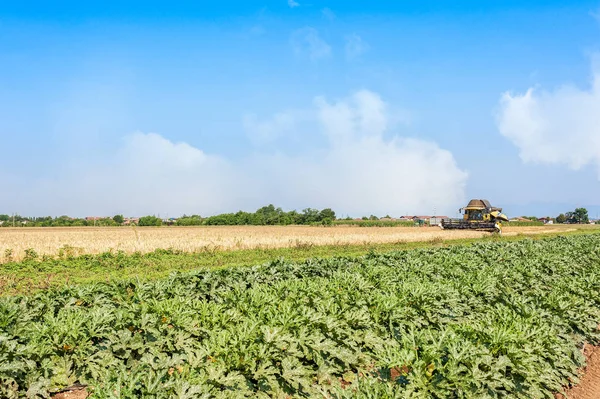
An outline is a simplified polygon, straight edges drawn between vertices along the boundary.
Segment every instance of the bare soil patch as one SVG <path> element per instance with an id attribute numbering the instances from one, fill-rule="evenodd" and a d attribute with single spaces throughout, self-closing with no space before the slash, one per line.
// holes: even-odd
<path id="1" fill-rule="evenodd" d="M 66 389 L 58 393 L 52 395 L 52 399 L 86 399 L 89 395 L 89 394 L 85 386 L 75 386 Z"/>
<path id="2" fill-rule="evenodd" d="M 578 384 L 568 389 L 565 393 L 566 395 L 559 394 L 555 396 L 558 399 L 600 399 L 600 346 L 594 346 L 586 344 L 584 347 L 584 353 L 586 357 L 586 366 L 581 371 L 582 376 Z"/>

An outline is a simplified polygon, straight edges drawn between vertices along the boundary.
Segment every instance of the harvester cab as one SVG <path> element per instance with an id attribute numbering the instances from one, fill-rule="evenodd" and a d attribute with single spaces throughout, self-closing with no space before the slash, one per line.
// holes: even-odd
<path id="1" fill-rule="evenodd" d="M 488 200 L 481 199 L 472 199 L 466 207 L 459 209 L 459 213 L 463 214 L 462 219 L 444 219 L 440 224 L 441 229 L 468 229 L 488 231 L 501 233 L 502 227 L 502 222 L 508 222 L 509 220 L 502 212 L 502 208 L 492 207 Z"/>

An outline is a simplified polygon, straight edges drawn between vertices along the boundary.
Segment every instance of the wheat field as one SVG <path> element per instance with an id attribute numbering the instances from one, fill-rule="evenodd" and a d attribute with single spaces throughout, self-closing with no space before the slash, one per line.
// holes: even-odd
<path id="1" fill-rule="evenodd" d="M 490 233 L 471 231 L 444 231 L 436 227 L 373 227 L 369 228 L 352 226 L 319 227 L 305 226 L 209 226 L 205 227 L 112 227 L 6 228 L 0 229 L 0 258 L 4 261 L 9 259 L 18 260 L 24 257 L 27 250 L 32 249 L 39 255 L 57 256 L 62 249 L 76 255 L 98 253 L 109 251 L 142 252 L 151 252 L 158 248 L 165 249 L 171 248 L 188 252 L 196 252 L 210 250 L 226 250 L 287 247 L 299 246 L 386 243 L 475 238 L 486 236 Z M 505 227 L 503 235 L 530 234 L 575 230 L 568 226 L 544 226 L 540 227 Z"/>

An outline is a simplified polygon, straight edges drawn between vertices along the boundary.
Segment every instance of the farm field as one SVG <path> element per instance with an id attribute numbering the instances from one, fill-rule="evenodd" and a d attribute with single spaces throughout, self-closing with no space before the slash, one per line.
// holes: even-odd
<path id="1" fill-rule="evenodd" d="M 178 273 L 152 282 L 125 281 L 101 282 L 41 291 L 30 295 L 0 297 L 0 397 L 44 396 L 63 387 L 82 383 L 93 398 L 299 397 L 366 398 L 549 398 L 577 379 L 577 369 L 584 364 L 583 344 L 598 344 L 600 337 L 600 236 L 596 234 L 577 234 L 536 239 L 486 240 L 466 245 L 457 245 L 299 261 L 276 260 L 258 266 Z"/>
<path id="2" fill-rule="evenodd" d="M 266 249 L 305 246 L 358 245 L 411 242 L 422 242 L 436 240 L 472 239 L 488 236 L 490 233 L 470 231 L 444 231 L 436 227 L 367 227 L 345 226 L 319 227 L 303 226 L 211 226 L 207 227 L 112 227 L 98 228 L 94 227 L 26 228 L 0 228 L 0 262 L 10 260 L 19 260 L 25 258 L 27 250 L 33 250 L 36 255 L 56 256 L 66 251 L 74 255 L 103 253 L 110 250 L 115 251 L 148 253 L 160 249 L 171 249 L 187 252 L 199 252 L 219 250 Z M 595 229 L 596 226 L 557 225 L 553 226 L 513 227 L 507 226 L 503 231 L 504 236 L 531 235 L 573 231 L 577 229 Z"/>
<path id="3" fill-rule="evenodd" d="M 196 252 L 188 252 L 171 249 L 159 249 L 145 253 L 129 253 L 114 251 L 95 254 L 86 254 L 78 255 L 76 251 L 70 248 L 59 250 L 59 256 L 39 256 L 33 251 L 27 251 L 26 259 L 12 259 L 5 256 L 4 262 L 0 264 L 0 296 L 19 294 L 31 294 L 36 291 L 71 284 L 79 284 L 134 279 L 149 281 L 167 277 L 170 273 L 195 270 L 202 268 L 214 269 L 218 268 L 252 266 L 282 258 L 290 261 L 301 262 L 311 258 L 330 258 L 336 256 L 361 256 L 373 251 L 381 253 L 400 250 L 453 245 L 468 245 L 482 241 L 511 241 L 526 238 L 537 239 L 558 234 L 563 235 L 574 235 L 600 232 L 586 227 L 579 230 L 548 233 L 540 233 L 541 229 L 529 230 L 529 234 L 507 235 L 502 236 L 488 235 L 483 237 L 443 240 L 438 235 L 426 241 L 407 241 L 401 240 L 388 243 L 374 243 L 366 241 L 356 244 L 316 245 L 298 240 L 294 245 L 277 248 L 225 249 L 214 247 L 206 247 Z"/>

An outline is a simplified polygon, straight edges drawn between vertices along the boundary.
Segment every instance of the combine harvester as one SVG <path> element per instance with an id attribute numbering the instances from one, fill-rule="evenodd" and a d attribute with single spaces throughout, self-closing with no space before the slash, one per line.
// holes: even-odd
<path id="1" fill-rule="evenodd" d="M 476 199 L 472 199 L 466 207 L 459 209 L 459 213 L 465 214 L 462 219 L 443 219 L 439 225 L 439 227 L 445 230 L 456 229 L 466 229 L 495 232 L 501 234 L 502 228 L 502 222 L 507 222 L 510 220 L 502 213 L 502 208 L 492 207 L 488 200 Z"/>

